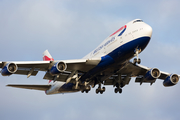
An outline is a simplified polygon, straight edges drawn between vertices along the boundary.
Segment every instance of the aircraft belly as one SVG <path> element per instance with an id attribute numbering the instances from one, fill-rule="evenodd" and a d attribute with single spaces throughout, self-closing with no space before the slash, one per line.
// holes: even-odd
<path id="1" fill-rule="evenodd" d="M 64 85 L 60 87 L 58 91 L 60 92 L 58 93 L 65 93 L 78 92 L 80 90 L 77 90 L 73 89 L 74 84 L 72 83 L 66 83 L 68 84 L 65 83 Z"/>
<path id="2" fill-rule="evenodd" d="M 80 80 L 83 81 L 84 81 L 88 78 L 89 79 L 90 77 L 90 79 L 94 77 L 99 74 L 99 73 L 104 71 L 106 69 L 112 66 L 115 66 L 120 65 L 119 68 L 120 69 L 124 63 L 128 61 L 132 58 L 134 57 L 134 51 L 137 47 L 143 51 L 149 42 L 150 41 L 150 37 L 143 37 L 136 39 L 124 44 L 124 45 L 121 46 L 117 48 L 108 54 L 102 57 L 101 56 L 101 60 L 99 64 L 88 72 L 82 76 Z"/>
<path id="3" fill-rule="evenodd" d="M 137 39 L 136 39 L 124 44 L 124 45 L 121 46 L 116 49 L 110 53 L 108 55 L 112 57 L 115 61 L 116 62 L 117 60 L 117 62 L 121 61 L 121 62 L 131 59 L 133 56 L 134 58 L 134 52 L 136 48 L 142 49 L 140 50 L 143 51 L 147 45 L 149 43 L 150 39 L 149 37 L 142 37 Z"/>

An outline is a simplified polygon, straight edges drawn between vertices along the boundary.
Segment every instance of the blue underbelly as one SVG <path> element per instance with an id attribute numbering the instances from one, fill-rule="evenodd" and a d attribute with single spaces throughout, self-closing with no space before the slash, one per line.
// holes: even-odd
<path id="1" fill-rule="evenodd" d="M 104 70 L 113 65 L 117 65 L 122 64 L 128 60 L 129 61 L 130 59 L 134 57 L 134 52 L 136 48 L 141 49 L 141 51 L 143 51 L 149 42 L 150 41 L 150 37 L 142 37 L 137 39 L 136 39 L 125 44 L 117 48 L 108 54 L 102 57 L 101 56 L 101 60 L 100 62 L 95 68 L 91 69 L 88 73 L 84 74 L 81 78 L 81 81 L 85 81 L 87 78 L 91 78 L 100 72 Z"/>

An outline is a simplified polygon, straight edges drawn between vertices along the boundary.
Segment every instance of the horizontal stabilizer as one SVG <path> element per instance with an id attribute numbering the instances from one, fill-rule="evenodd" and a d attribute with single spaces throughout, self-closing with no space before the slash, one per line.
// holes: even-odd
<path id="1" fill-rule="evenodd" d="M 52 85 L 23 85 L 13 84 L 9 84 L 6 86 L 20 88 L 29 89 L 40 90 L 44 91 L 48 90 L 51 86 Z"/>

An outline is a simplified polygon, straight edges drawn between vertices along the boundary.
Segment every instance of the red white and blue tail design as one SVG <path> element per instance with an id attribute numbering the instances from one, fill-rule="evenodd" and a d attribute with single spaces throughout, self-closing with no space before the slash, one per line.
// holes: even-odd
<path id="1" fill-rule="evenodd" d="M 43 61 L 54 61 L 54 60 L 50 54 L 48 50 L 45 50 L 43 53 Z"/>
<path id="2" fill-rule="evenodd" d="M 54 60 L 50 54 L 48 50 L 45 50 L 43 53 L 43 61 L 54 61 Z M 53 80 L 49 80 L 49 82 L 47 83 L 49 83 Z"/>

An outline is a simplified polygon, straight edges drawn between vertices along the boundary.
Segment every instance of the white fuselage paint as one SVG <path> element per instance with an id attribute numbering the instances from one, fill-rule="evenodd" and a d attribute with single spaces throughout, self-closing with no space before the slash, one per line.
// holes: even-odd
<path id="1" fill-rule="evenodd" d="M 139 22 L 135 23 L 132 22 L 137 20 L 134 20 L 126 24 L 127 28 L 124 33 L 120 36 L 118 36 L 121 31 L 120 31 L 114 35 L 111 36 L 107 38 L 95 49 L 84 57 L 84 58 L 88 59 L 93 58 L 99 58 L 108 54 L 114 50 L 115 49 L 123 45 L 124 44 L 125 44 L 136 39 L 144 36 L 148 36 L 151 37 L 152 33 L 152 28 L 147 24 L 143 22 Z M 112 40 L 110 39 L 115 38 L 115 40 L 109 44 L 110 45 L 104 46 L 104 45 L 107 41 Z M 100 47 L 103 46 L 101 49 L 94 54 L 93 54 L 95 50 L 99 48 Z"/>

